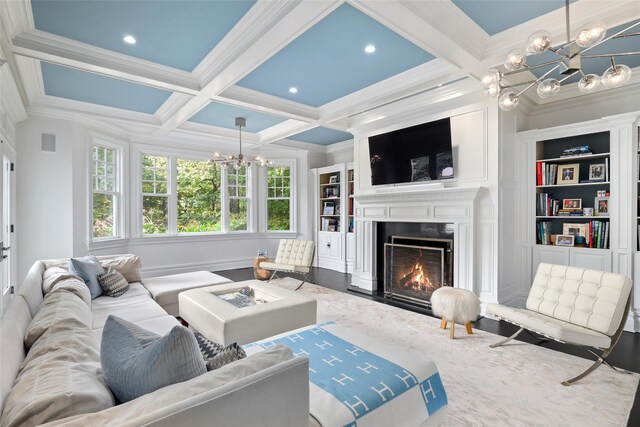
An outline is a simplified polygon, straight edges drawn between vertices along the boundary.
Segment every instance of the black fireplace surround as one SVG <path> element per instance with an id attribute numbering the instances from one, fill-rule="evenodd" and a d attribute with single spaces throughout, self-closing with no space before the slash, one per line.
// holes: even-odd
<path id="1" fill-rule="evenodd" d="M 430 307 L 430 296 L 433 291 L 442 286 L 453 286 L 453 246 L 454 232 L 453 224 L 446 223 L 376 222 L 377 235 L 376 244 L 376 261 L 377 295 L 383 296 L 422 306 Z M 416 284 L 414 277 L 424 277 L 422 267 L 427 270 L 430 277 Z M 385 272 L 385 262 L 389 266 L 396 265 Z M 415 271 L 412 271 L 414 258 L 416 260 Z M 385 291 L 385 278 L 388 283 Z"/>

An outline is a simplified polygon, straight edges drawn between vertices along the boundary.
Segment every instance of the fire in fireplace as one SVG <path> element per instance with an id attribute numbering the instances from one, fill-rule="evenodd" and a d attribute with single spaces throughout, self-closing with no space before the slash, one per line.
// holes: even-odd
<path id="1" fill-rule="evenodd" d="M 386 296 L 390 298 L 402 299 L 410 302 L 429 307 L 431 294 L 437 289 L 443 286 L 453 286 L 452 279 L 452 260 L 453 240 L 447 239 L 422 238 L 402 236 L 391 236 L 391 242 L 384 245 L 385 249 L 384 283 Z"/>

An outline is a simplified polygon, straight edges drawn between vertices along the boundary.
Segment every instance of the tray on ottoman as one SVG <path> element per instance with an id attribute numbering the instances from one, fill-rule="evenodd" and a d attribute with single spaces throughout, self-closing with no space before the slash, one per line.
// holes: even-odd
<path id="1" fill-rule="evenodd" d="M 333 322 L 326 322 L 286 333 L 244 346 L 245 351 L 250 355 L 279 344 L 283 344 L 291 348 L 295 356 L 305 356 L 309 358 L 310 414 L 316 425 L 325 426 L 438 426 L 444 422 L 448 399 L 435 363 L 422 355 L 408 349 L 400 349 Z"/>
<path id="2" fill-rule="evenodd" d="M 179 294 L 179 315 L 196 330 L 210 340 L 226 345 L 236 342 L 241 345 L 298 328 L 316 323 L 317 301 L 298 293 L 284 289 L 255 280 L 244 281 L 189 290 Z M 244 288 L 251 288 L 255 304 L 235 304 L 224 299 L 234 300 L 234 295 Z"/>

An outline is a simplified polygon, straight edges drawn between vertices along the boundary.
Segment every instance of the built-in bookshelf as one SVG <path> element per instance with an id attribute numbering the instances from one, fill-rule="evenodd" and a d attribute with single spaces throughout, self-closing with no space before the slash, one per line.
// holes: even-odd
<path id="1" fill-rule="evenodd" d="M 535 194 L 536 244 L 604 249 L 608 249 L 610 240 L 609 202 L 610 192 L 610 136 L 608 131 L 541 141 L 536 141 L 535 182 Z"/>
<path id="2" fill-rule="evenodd" d="M 320 219 L 319 223 L 320 227 L 320 231 L 337 232 L 341 232 L 341 210 L 342 212 L 341 195 L 342 175 L 340 171 L 334 171 L 336 172 L 322 173 L 319 176 L 319 197 Z"/>

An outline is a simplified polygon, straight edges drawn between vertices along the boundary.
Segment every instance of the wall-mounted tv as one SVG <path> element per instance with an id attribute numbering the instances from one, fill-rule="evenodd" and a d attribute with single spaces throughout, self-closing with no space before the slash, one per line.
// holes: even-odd
<path id="1" fill-rule="evenodd" d="M 446 118 L 375 136 L 369 137 L 369 148 L 372 179 L 372 185 L 382 185 L 450 179 L 454 177 L 450 118 Z"/>

